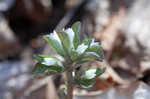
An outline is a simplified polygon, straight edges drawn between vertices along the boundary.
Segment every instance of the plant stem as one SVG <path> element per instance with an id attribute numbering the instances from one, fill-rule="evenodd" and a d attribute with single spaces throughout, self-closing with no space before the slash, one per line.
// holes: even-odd
<path id="1" fill-rule="evenodd" d="M 67 73 L 67 83 L 68 81 L 67 90 L 67 95 L 66 99 L 73 99 L 73 86 L 72 82 L 73 78 L 72 71 L 67 71 L 66 75 Z"/>

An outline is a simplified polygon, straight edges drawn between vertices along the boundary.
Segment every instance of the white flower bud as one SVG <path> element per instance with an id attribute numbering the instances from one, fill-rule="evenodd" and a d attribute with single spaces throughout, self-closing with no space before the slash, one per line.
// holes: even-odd
<path id="1" fill-rule="evenodd" d="M 89 47 L 87 45 L 83 44 L 82 44 L 78 46 L 76 50 L 77 52 L 81 54 L 85 52 L 85 50 Z"/>
<path id="2" fill-rule="evenodd" d="M 60 66 L 62 66 L 62 63 L 53 58 L 44 58 L 43 62 L 40 64 L 43 64 L 47 66 L 58 64 Z"/>
<path id="3" fill-rule="evenodd" d="M 89 79 L 93 79 L 96 75 L 96 69 L 90 69 L 85 72 L 85 76 Z"/>
<path id="4" fill-rule="evenodd" d="M 56 31 L 53 31 L 53 33 L 50 33 L 49 37 L 52 39 L 53 39 L 59 42 L 60 46 L 61 44 L 61 40 L 59 38 L 58 33 L 57 35 Z"/>
<path id="5" fill-rule="evenodd" d="M 69 37 L 70 42 L 71 44 L 71 48 L 74 48 L 73 42 L 75 34 L 73 30 L 71 28 L 67 28 L 69 29 L 64 30 L 65 34 L 66 32 Z"/>
<path id="6" fill-rule="evenodd" d="M 97 46 L 99 46 L 99 42 L 94 42 L 94 39 L 92 39 L 92 43 L 91 41 L 90 47 Z"/>

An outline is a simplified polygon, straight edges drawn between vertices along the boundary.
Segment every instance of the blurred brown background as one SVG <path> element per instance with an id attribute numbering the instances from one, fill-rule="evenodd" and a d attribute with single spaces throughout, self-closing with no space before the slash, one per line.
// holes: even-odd
<path id="1" fill-rule="evenodd" d="M 63 77 L 59 75 L 45 78 L 37 79 L 33 78 L 31 74 L 32 69 L 35 62 L 33 60 L 32 55 L 37 53 L 40 54 L 46 54 L 46 53 L 55 55 L 55 53 L 51 51 L 45 42 L 42 38 L 42 35 L 51 33 L 54 29 L 59 28 L 68 27 L 72 25 L 75 21 L 81 21 L 82 25 L 81 31 L 80 35 L 82 39 L 88 37 L 94 37 L 96 41 L 100 41 L 104 50 L 105 54 L 105 62 L 101 64 L 96 62 L 90 63 L 99 66 L 104 65 L 108 68 L 106 73 L 101 77 L 97 81 L 93 89 L 91 90 L 100 90 L 104 92 L 99 99 L 149 99 L 150 87 L 150 32 L 150 0 L 0 0 L 0 99 L 58 99 L 56 92 L 63 81 Z M 83 90 L 76 89 L 75 93 L 81 92 L 88 93 Z M 126 89 L 115 89 L 117 88 L 126 85 Z M 142 93 L 137 94 L 136 91 L 146 90 Z M 85 99 L 83 98 L 77 97 L 74 99 Z M 113 94 L 110 98 L 109 94 Z M 111 93 L 113 89 L 114 93 Z M 142 98 L 135 97 L 138 96 Z"/>

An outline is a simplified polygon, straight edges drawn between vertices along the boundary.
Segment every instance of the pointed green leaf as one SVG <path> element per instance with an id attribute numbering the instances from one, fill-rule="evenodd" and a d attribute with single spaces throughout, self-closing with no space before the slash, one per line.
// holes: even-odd
<path id="1" fill-rule="evenodd" d="M 86 52 L 82 55 L 77 57 L 77 54 L 75 54 L 77 58 L 76 58 L 75 62 L 76 60 L 76 64 L 79 64 L 77 65 L 85 63 L 89 61 L 100 60 L 104 59 L 95 52 Z M 73 54 L 72 53 L 72 55 L 73 55 Z"/>
<path id="2" fill-rule="evenodd" d="M 104 73 L 105 72 L 105 68 L 101 69 L 99 68 L 95 69 L 97 68 L 88 68 L 87 70 L 78 72 L 78 73 L 75 78 L 75 84 L 79 85 L 81 88 L 88 88 L 92 87 L 95 82 L 96 77 L 97 77 Z"/>
<path id="3" fill-rule="evenodd" d="M 77 58 L 81 55 L 75 51 L 72 51 L 71 54 L 71 60 L 74 61 L 77 59 L 79 59 Z"/>
<path id="4" fill-rule="evenodd" d="M 65 35 L 66 33 L 69 39 L 70 44 L 70 48 L 74 49 L 74 43 L 73 42 L 75 35 L 74 31 L 70 28 L 67 29 L 62 31 L 65 32 Z"/>
<path id="5" fill-rule="evenodd" d="M 102 46 L 94 46 L 90 48 L 88 48 L 87 52 L 91 52 L 86 54 L 92 54 L 90 55 L 94 57 L 98 60 L 103 61 L 104 57 L 104 53 L 102 48 L 100 47 Z"/>
<path id="6" fill-rule="evenodd" d="M 98 68 L 96 72 L 96 77 L 100 76 L 101 75 L 105 72 L 106 68 L 101 68 L 103 69 L 99 68 Z"/>
<path id="7" fill-rule="evenodd" d="M 41 74 L 45 73 L 45 72 L 48 68 L 46 66 L 42 65 L 39 63 L 37 63 L 34 68 L 32 72 L 34 75 Z"/>
<path id="8" fill-rule="evenodd" d="M 78 85 L 79 87 L 87 89 L 87 88 L 91 88 L 92 87 L 94 83 L 94 79 L 88 79 L 84 76 L 84 72 L 83 71 L 79 73 L 78 73 L 76 77 L 75 78 L 74 84 Z"/>
<path id="9" fill-rule="evenodd" d="M 64 56 L 64 53 L 61 43 L 57 40 L 49 35 L 45 35 L 47 36 L 44 36 L 44 38 L 48 43 L 54 51 L 56 51 L 59 55 Z"/>
<path id="10" fill-rule="evenodd" d="M 86 88 L 84 89 L 91 88 L 92 87 L 94 83 L 94 79 L 90 79 L 83 78 L 79 79 L 75 79 L 77 80 L 74 82 L 82 88 Z"/>
<path id="11" fill-rule="evenodd" d="M 39 62 L 42 62 L 43 60 L 39 55 L 35 55 L 34 53 L 33 58 Z"/>
<path id="12" fill-rule="evenodd" d="M 73 24 L 72 27 L 73 30 L 75 34 L 74 40 L 73 41 L 75 49 L 77 48 L 77 47 L 80 43 L 79 33 L 81 25 L 81 23 L 79 22 L 77 22 Z"/>
<path id="13" fill-rule="evenodd" d="M 82 44 L 83 42 L 86 46 L 87 44 L 89 48 L 92 41 L 92 39 L 88 39 L 90 38 L 83 40 Z"/>
<path id="14" fill-rule="evenodd" d="M 84 52 L 88 49 L 88 45 L 86 45 L 83 43 L 81 44 L 77 47 L 76 52 L 82 55 L 84 53 L 86 53 Z"/>
<path id="15" fill-rule="evenodd" d="M 89 47 L 91 42 L 92 42 L 92 39 L 86 39 L 84 40 L 83 41 L 80 45 L 79 44 L 77 48 L 76 50 L 76 54 L 77 54 L 77 50 L 78 49 L 79 50 L 79 46 L 80 46 L 83 45 L 88 47 L 86 48 L 85 49 L 83 52 L 85 52 L 81 54 L 78 53 L 80 55 L 76 55 L 77 56 L 81 56 L 77 58 L 79 59 L 75 58 L 78 60 L 81 60 L 82 57 L 86 58 L 84 56 L 85 53 L 87 49 L 88 50 Z M 80 48 L 82 50 L 85 48 L 83 47 Z"/>
<path id="16" fill-rule="evenodd" d="M 49 56 L 44 56 L 36 55 L 36 59 L 38 59 L 38 62 L 35 66 L 33 70 L 33 74 L 36 75 L 47 75 L 55 73 L 59 73 L 64 72 L 64 67 L 60 61 L 55 57 Z"/>
<path id="17" fill-rule="evenodd" d="M 64 32 L 58 32 L 58 34 L 62 44 L 64 52 L 64 55 L 67 60 L 71 61 L 70 56 L 71 51 L 71 49 L 72 51 L 71 46 L 68 35 Z"/>
<path id="18" fill-rule="evenodd" d="M 63 67 L 52 65 L 54 66 L 49 66 L 49 67 L 44 65 L 40 63 L 37 63 L 34 68 L 32 72 L 32 74 L 36 77 L 40 76 L 44 77 L 42 76 L 47 76 L 52 74 L 64 72 L 64 68 Z"/>
<path id="19" fill-rule="evenodd" d="M 70 42 L 69 37 L 65 32 L 59 32 L 59 34 L 58 34 L 62 43 L 62 45 L 64 49 L 64 50 L 68 50 L 69 51 L 71 47 L 70 44 L 71 46 Z"/>

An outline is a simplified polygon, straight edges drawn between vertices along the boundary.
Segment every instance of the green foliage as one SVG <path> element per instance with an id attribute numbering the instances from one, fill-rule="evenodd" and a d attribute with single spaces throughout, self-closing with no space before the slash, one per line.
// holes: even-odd
<path id="1" fill-rule="evenodd" d="M 33 74 L 36 75 L 50 75 L 51 74 L 64 72 L 64 67 L 60 61 L 60 59 L 59 61 L 56 57 L 50 56 L 46 56 L 34 55 L 34 57 L 37 61 L 37 62 L 34 69 L 33 70 Z"/>
<path id="2" fill-rule="evenodd" d="M 104 73 L 105 72 L 105 68 L 102 69 L 98 68 L 90 68 L 84 71 L 79 72 L 77 76 L 75 78 L 75 84 L 79 85 L 81 88 L 88 88 L 92 87 L 93 83 L 94 84 L 96 77 L 97 77 Z"/>
<path id="3" fill-rule="evenodd" d="M 81 26 L 80 22 L 75 22 L 77 23 L 73 24 L 71 28 L 60 30 L 62 31 L 54 31 L 54 32 L 49 34 L 49 35 L 44 36 L 44 38 L 48 43 L 54 51 L 55 51 L 64 58 L 64 61 L 61 61 L 55 57 L 51 56 L 48 56 L 34 55 L 35 60 L 37 60 L 37 62 L 34 69 L 33 70 L 33 74 L 36 75 L 41 75 L 46 76 L 51 74 L 60 73 L 67 71 L 69 72 L 68 67 L 69 66 L 73 69 L 75 70 L 78 66 L 82 66 L 82 64 L 87 62 L 90 61 L 96 60 L 99 61 L 103 61 L 104 57 L 104 54 L 101 45 L 97 42 L 94 41 L 94 39 L 86 39 L 81 42 L 79 36 L 80 26 Z M 98 68 L 90 68 L 80 73 L 81 72 L 77 72 L 77 75 L 74 76 L 74 80 L 75 84 L 80 86 L 82 88 L 87 88 L 92 87 L 95 81 L 95 78 L 101 75 L 105 70 L 105 68 L 102 69 Z"/>
<path id="4" fill-rule="evenodd" d="M 55 39 L 55 34 L 56 36 L 57 34 L 55 33 L 53 34 L 44 36 L 44 38 L 48 43 L 54 51 L 56 51 L 59 55 L 64 56 L 64 51 L 62 47 L 60 42 L 56 39 L 57 38 L 57 36 L 56 37 Z"/>
<path id="5" fill-rule="evenodd" d="M 80 43 L 79 34 L 79 33 L 81 25 L 80 22 L 75 22 L 77 23 L 73 24 L 72 29 L 74 31 L 75 35 L 73 42 L 74 44 L 75 50 Z"/>

